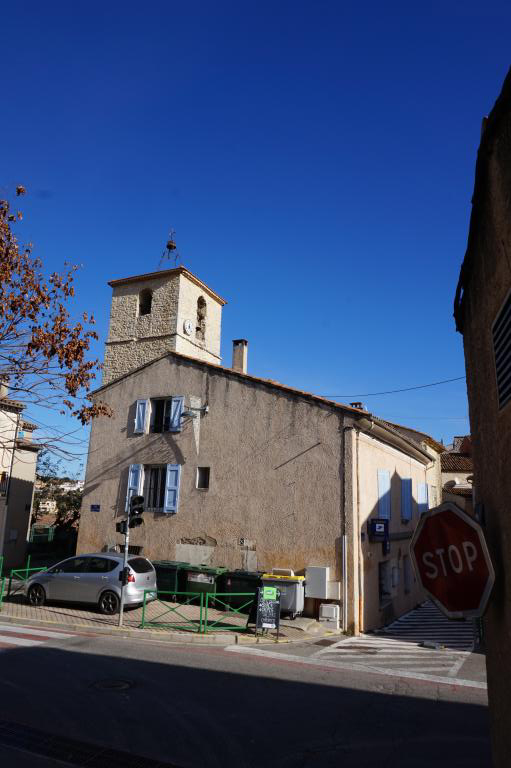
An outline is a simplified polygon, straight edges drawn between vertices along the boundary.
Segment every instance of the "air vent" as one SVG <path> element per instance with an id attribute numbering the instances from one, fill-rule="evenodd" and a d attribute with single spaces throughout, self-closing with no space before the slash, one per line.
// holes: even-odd
<path id="1" fill-rule="evenodd" d="M 500 312 L 498 317 L 493 326 L 493 340 L 495 360 L 498 400 L 500 410 L 508 403 L 511 398 L 511 294 L 510 294 Z"/>

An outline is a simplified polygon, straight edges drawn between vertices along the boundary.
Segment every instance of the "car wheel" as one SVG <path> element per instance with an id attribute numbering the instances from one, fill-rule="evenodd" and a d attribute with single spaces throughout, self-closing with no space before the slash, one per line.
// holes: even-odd
<path id="1" fill-rule="evenodd" d="M 101 596 L 99 602 L 99 609 L 102 614 L 107 615 L 111 615 L 116 614 L 119 610 L 119 598 L 114 592 L 110 591 L 105 591 Z"/>
<path id="2" fill-rule="evenodd" d="M 41 606 L 45 604 L 46 598 L 46 594 L 44 588 L 38 584 L 34 584 L 29 588 L 27 596 L 29 601 L 30 605 L 35 606 Z"/>

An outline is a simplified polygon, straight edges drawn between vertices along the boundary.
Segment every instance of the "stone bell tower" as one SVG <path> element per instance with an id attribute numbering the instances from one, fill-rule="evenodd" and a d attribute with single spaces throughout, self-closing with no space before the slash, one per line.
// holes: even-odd
<path id="1" fill-rule="evenodd" d="M 109 334 L 105 347 L 105 355 L 102 384 L 108 383 L 169 351 L 173 351 L 202 360 L 220 364 L 221 314 L 225 301 L 183 266 L 172 269 L 109 281 L 113 290 L 110 315 Z"/>

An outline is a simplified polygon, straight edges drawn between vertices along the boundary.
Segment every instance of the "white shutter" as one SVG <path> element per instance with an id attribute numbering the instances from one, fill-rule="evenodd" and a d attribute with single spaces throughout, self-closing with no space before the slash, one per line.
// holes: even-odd
<path id="1" fill-rule="evenodd" d="M 178 509 L 181 465 L 175 464 L 167 464 L 164 504 L 164 514 L 176 514 Z"/>
<path id="2" fill-rule="evenodd" d="M 132 496 L 142 494 L 144 469 L 142 464 L 133 464 L 129 466 L 126 502 L 126 513 L 129 508 L 129 502 Z"/>
<path id="3" fill-rule="evenodd" d="M 139 399 L 136 403 L 135 422 L 134 429 L 134 433 L 143 433 L 147 432 L 147 426 L 149 415 L 149 400 L 145 399 Z"/>
<path id="4" fill-rule="evenodd" d="M 380 518 L 390 520 L 391 518 L 391 489 L 390 472 L 387 470 L 378 470 L 378 515 Z"/>

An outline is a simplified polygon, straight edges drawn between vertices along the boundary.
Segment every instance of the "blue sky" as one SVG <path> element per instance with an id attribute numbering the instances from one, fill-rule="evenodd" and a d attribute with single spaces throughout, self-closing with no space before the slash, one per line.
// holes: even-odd
<path id="1" fill-rule="evenodd" d="M 101 339 L 95 351 L 102 357 L 111 296 L 107 280 L 157 269 L 168 230 L 174 226 L 182 262 L 229 301 L 223 315 L 223 357 L 230 366 L 232 338 L 249 339 L 249 372 L 320 394 L 353 395 L 379 416 L 407 424 L 447 441 L 468 431 L 465 381 L 403 394 L 358 398 L 360 394 L 421 384 L 464 375 L 462 339 L 454 330 L 452 303 L 467 236 L 476 155 L 482 118 L 491 109 L 509 66 L 510 5 L 446 2 L 415 6 L 409 3 L 295 2 L 10 3 L 3 8 L 3 157 L 0 186 L 4 194 L 21 181 L 28 189 L 20 235 L 33 242 L 48 271 L 60 267 L 65 260 L 84 265 L 77 280 L 76 312 L 94 311 Z M 44 423 L 50 416 L 32 413 Z"/>

